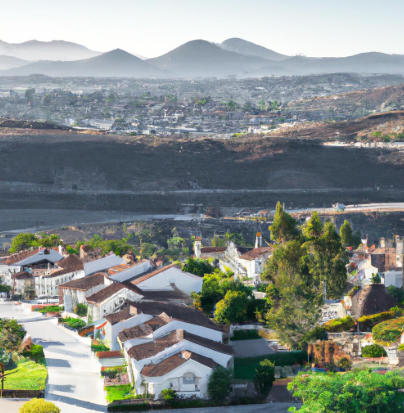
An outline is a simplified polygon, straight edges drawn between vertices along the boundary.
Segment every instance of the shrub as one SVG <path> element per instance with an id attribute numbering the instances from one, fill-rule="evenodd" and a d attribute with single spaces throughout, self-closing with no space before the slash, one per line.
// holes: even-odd
<path id="1" fill-rule="evenodd" d="M 381 276 L 378 274 L 373 274 L 371 278 L 372 285 L 373 284 L 380 284 L 381 282 Z"/>
<path id="2" fill-rule="evenodd" d="M 370 330 L 376 325 L 384 321 L 392 319 L 397 317 L 396 313 L 393 311 L 387 311 L 385 312 L 384 312 L 367 316 L 363 316 L 358 319 L 359 324 L 361 331 L 366 331 Z"/>
<path id="3" fill-rule="evenodd" d="M 355 323 L 354 319 L 350 316 L 345 316 L 347 317 L 334 319 L 327 322 L 323 325 L 327 332 L 342 332 L 351 330 L 355 325 Z"/>
<path id="4" fill-rule="evenodd" d="M 347 296 L 352 297 L 353 297 L 360 288 L 359 286 L 354 286 L 347 294 Z"/>
<path id="5" fill-rule="evenodd" d="M 61 320 L 61 321 L 65 323 L 70 327 L 77 330 L 86 326 L 86 324 L 83 320 L 69 317 Z"/>
<path id="6" fill-rule="evenodd" d="M 374 340 L 381 342 L 389 342 L 387 343 L 398 341 L 403 331 L 404 327 L 404 317 L 400 317 L 392 320 L 385 321 L 376 325 L 372 330 Z"/>
<path id="7" fill-rule="evenodd" d="M 87 316 L 88 308 L 88 306 L 84 304 L 82 304 L 78 303 L 74 310 L 75 314 L 79 315 L 79 316 L 83 317 Z"/>
<path id="8" fill-rule="evenodd" d="M 43 364 L 44 362 L 45 357 L 44 353 L 43 348 L 41 345 L 37 345 L 33 344 L 29 350 L 26 350 L 22 353 L 24 357 L 25 357 L 29 358 L 38 363 L 39 363 Z"/>
<path id="9" fill-rule="evenodd" d="M 60 306 L 47 306 L 39 310 L 39 312 L 44 314 L 49 313 L 58 313 L 63 310 Z"/>
<path id="10" fill-rule="evenodd" d="M 384 348 L 379 345 L 375 344 L 371 344 L 373 345 L 369 345 L 362 348 L 362 356 L 365 358 L 373 358 L 386 357 L 387 355 L 386 350 L 385 352 Z"/>
<path id="11" fill-rule="evenodd" d="M 231 391 L 232 376 L 232 372 L 228 369 L 222 366 L 218 365 L 214 370 L 211 375 L 209 379 L 208 386 L 208 393 L 210 398 L 216 401 L 225 400 L 229 395 Z"/>
<path id="12" fill-rule="evenodd" d="M 161 393 L 162 395 L 164 400 L 169 401 L 175 400 L 177 397 L 177 393 L 175 390 L 171 389 L 163 389 Z"/>
<path id="13" fill-rule="evenodd" d="M 230 338 L 232 341 L 243 340 L 257 339 L 261 339 L 261 337 L 256 329 L 252 329 L 254 330 L 236 330 L 233 332 L 233 336 Z"/>
<path id="14" fill-rule="evenodd" d="M 342 369 L 349 370 L 351 370 L 352 366 L 352 362 L 349 358 L 345 357 L 342 357 L 338 362 L 338 367 Z"/>
<path id="15" fill-rule="evenodd" d="M 399 352 L 400 351 L 404 351 L 404 344 L 400 344 L 398 347 Z"/>
<path id="16" fill-rule="evenodd" d="M 91 344 L 91 350 L 94 352 L 110 351 L 110 349 L 109 347 L 102 344 Z"/>
<path id="17" fill-rule="evenodd" d="M 270 362 L 267 358 L 266 360 L 261 361 L 255 372 L 254 383 L 255 388 L 262 398 L 266 398 L 269 394 L 271 390 L 273 383 L 275 380 L 275 364 Z"/>
<path id="18" fill-rule="evenodd" d="M 43 399 L 32 399 L 24 404 L 19 410 L 19 413 L 60 413 L 61 411 L 57 406 L 50 402 L 48 402 Z"/>
<path id="19" fill-rule="evenodd" d="M 392 285 L 388 287 L 387 286 L 387 290 L 390 295 L 397 299 L 398 302 L 401 303 L 404 301 L 404 290 L 396 287 Z"/>
<path id="20" fill-rule="evenodd" d="M 326 328 L 318 326 L 316 327 L 315 327 L 304 335 L 302 339 L 303 344 L 304 343 L 308 343 L 319 340 L 324 341 L 328 339 Z"/>
<path id="21" fill-rule="evenodd" d="M 104 377 L 114 378 L 118 376 L 117 375 L 121 374 L 125 374 L 127 372 L 127 368 L 124 366 L 120 366 L 122 367 L 113 367 L 105 368 L 102 370 L 101 371 L 101 376 Z M 104 351 L 108 351 L 110 350 L 106 350 Z"/>

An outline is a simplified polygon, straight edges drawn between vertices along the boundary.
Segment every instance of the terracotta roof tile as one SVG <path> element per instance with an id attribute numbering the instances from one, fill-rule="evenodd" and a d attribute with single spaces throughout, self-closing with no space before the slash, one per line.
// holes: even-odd
<path id="1" fill-rule="evenodd" d="M 96 355 L 99 359 L 110 358 L 119 358 L 123 357 L 122 353 L 119 351 L 105 351 L 103 352 L 97 352 Z"/>
<path id="2" fill-rule="evenodd" d="M 273 250 L 273 248 L 271 247 L 263 247 L 259 248 L 255 248 L 239 257 L 240 259 L 252 261 L 263 256 L 269 255 Z"/>

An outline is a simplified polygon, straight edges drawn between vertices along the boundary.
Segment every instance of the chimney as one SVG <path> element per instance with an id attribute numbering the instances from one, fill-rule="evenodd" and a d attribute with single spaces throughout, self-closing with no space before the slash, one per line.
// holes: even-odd
<path id="1" fill-rule="evenodd" d="M 86 256 L 87 255 L 84 249 L 84 245 L 81 245 L 80 248 L 80 259 L 84 259 Z"/>
<path id="2" fill-rule="evenodd" d="M 262 246 L 262 234 L 259 232 L 257 232 L 256 237 L 255 248 L 261 248 Z"/>
<path id="3" fill-rule="evenodd" d="M 130 315 L 136 316 L 137 314 L 138 316 L 138 312 L 137 308 L 131 305 L 129 307 L 129 311 Z"/>
<path id="4" fill-rule="evenodd" d="M 64 255 L 65 255 L 64 247 L 61 245 L 60 246 L 59 244 L 58 249 L 59 254 Z"/>
<path id="5" fill-rule="evenodd" d="M 201 237 L 197 237 L 195 240 L 194 247 L 194 252 L 197 259 L 200 259 L 201 257 Z"/>
<path id="6" fill-rule="evenodd" d="M 361 239 L 362 244 L 366 247 L 368 246 L 368 238 L 366 234 L 365 238 Z"/>
<path id="7" fill-rule="evenodd" d="M 383 237 L 381 237 L 380 242 L 380 248 L 385 248 L 386 246 L 385 238 Z"/>

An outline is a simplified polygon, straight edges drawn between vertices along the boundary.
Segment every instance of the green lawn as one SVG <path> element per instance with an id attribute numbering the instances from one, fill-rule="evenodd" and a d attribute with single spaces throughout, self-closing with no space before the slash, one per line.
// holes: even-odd
<path id="1" fill-rule="evenodd" d="M 275 363 L 276 366 L 292 366 L 297 362 L 299 364 L 307 360 L 307 353 L 303 351 L 293 351 L 289 352 L 280 352 L 264 356 L 251 357 L 247 358 L 235 358 L 234 363 L 234 380 L 254 380 L 255 371 L 261 361 L 265 359 L 269 359 L 270 361 Z"/>
<path id="2" fill-rule="evenodd" d="M 46 367 L 40 364 L 38 364 L 32 361 L 27 361 L 19 364 L 17 368 L 13 370 L 6 371 L 5 374 L 4 388 L 14 390 L 41 390 L 45 389 L 45 385 L 47 376 L 48 375 Z"/>
<path id="3" fill-rule="evenodd" d="M 110 404 L 116 400 L 121 400 L 132 399 L 136 398 L 136 396 L 133 389 L 131 384 L 126 384 L 128 385 L 109 386 L 104 389 L 107 391 L 107 400 Z"/>

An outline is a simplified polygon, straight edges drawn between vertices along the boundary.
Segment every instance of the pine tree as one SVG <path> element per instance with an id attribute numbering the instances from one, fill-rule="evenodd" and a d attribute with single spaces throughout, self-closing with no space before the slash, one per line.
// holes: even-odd
<path id="1" fill-rule="evenodd" d="M 274 217 L 272 225 L 270 228 L 271 234 L 271 238 L 279 243 L 283 243 L 295 239 L 298 235 L 298 231 L 296 227 L 296 220 L 289 214 L 285 212 L 279 201 L 276 207 L 276 211 Z"/>

